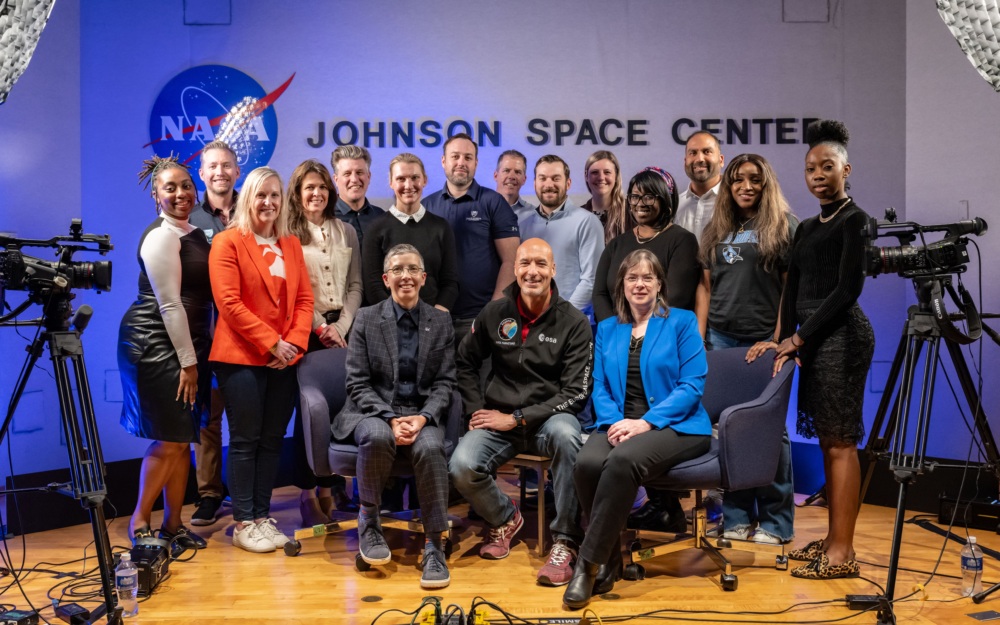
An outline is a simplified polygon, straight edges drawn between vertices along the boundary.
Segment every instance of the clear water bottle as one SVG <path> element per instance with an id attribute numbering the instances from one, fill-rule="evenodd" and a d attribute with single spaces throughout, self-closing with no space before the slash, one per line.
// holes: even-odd
<path id="1" fill-rule="evenodd" d="M 961 552 L 962 588 L 962 592 L 963 596 L 970 596 L 982 592 L 983 560 L 983 553 L 981 549 L 977 544 L 976 536 L 969 536 L 967 543 Z"/>
<path id="2" fill-rule="evenodd" d="M 123 617 L 132 617 L 138 614 L 138 569 L 132 561 L 129 552 L 121 553 L 120 562 L 115 571 L 115 579 L 118 598 L 118 604 L 123 610 Z"/>

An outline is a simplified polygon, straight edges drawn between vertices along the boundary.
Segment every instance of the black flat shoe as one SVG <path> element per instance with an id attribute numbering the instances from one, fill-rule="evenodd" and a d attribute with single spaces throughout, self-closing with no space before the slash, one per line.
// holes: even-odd
<path id="1" fill-rule="evenodd" d="M 134 529 L 131 538 L 131 542 L 133 547 L 144 544 L 155 543 L 157 539 L 155 539 L 148 525 L 144 525 Z"/>
<path id="2" fill-rule="evenodd" d="M 623 566 L 622 552 L 619 547 L 612 554 L 607 563 L 601 565 L 598 570 L 593 590 L 593 595 L 601 595 L 612 591 L 614 587 L 615 582 L 621 579 Z"/>
<path id="3" fill-rule="evenodd" d="M 203 549 L 208 547 L 207 543 L 205 539 L 193 533 L 183 525 L 180 525 L 175 532 L 169 532 L 166 528 L 161 527 L 158 532 L 158 538 L 184 549 Z"/>
<path id="4" fill-rule="evenodd" d="M 573 576 L 568 584 L 563 597 L 564 604 L 571 609 L 579 609 L 585 607 L 589 602 L 592 596 L 599 567 L 597 563 L 590 563 L 579 557 L 576 565 Z"/>

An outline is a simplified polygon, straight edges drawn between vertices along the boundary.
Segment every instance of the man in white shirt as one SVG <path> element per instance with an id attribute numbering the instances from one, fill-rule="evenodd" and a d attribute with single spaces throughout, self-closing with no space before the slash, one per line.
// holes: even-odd
<path id="1" fill-rule="evenodd" d="M 690 180 L 689 187 L 679 194 L 678 206 L 673 222 L 693 233 L 700 240 L 703 229 L 711 219 L 725 161 L 719 140 L 710 132 L 701 130 L 691 134 L 686 143 L 684 165 L 685 172 Z"/>

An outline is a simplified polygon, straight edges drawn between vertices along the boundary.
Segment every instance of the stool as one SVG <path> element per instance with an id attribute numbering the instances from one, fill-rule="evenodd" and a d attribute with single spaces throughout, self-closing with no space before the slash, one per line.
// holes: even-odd
<path id="1" fill-rule="evenodd" d="M 510 460 L 508 464 L 519 468 L 520 480 L 520 506 L 523 510 L 526 493 L 526 483 L 524 469 L 529 468 L 534 469 L 538 475 L 538 508 L 537 512 L 538 532 L 537 552 L 540 556 L 545 554 L 545 534 L 546 526 L 545 485 L 547 472 L 551 464 L 551 458 L 542 456 L 527 454 L 519 454 Z"/>

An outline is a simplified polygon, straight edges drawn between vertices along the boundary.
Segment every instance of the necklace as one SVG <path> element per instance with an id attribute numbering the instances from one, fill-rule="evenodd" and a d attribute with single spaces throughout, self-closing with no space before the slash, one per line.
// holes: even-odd
<path id="1" fill-rule="evenodd" d="M 756 214 L 754 216 L 741 223 L 737 233 L 744 233 L 744 229 L 747 224 L 748 224 L 756 218 Z"/>
<path id="2" fill-rule="evenodd" d="M 656 230 L 653 235 L 648 237 L 644 237 L 640 236 L 639 231 L 639 226 L 634 227 L 634 234 L 638 243 L 643 244 L 648 242 L 656 238 L 660 234 L 671 227 L 673 225 L 672 223 L 667 225 L 667 226 L 660 230 Z"/>
<path id="3" fill-rule="evenodd" d="M 819 216 L 819 221 L 822 223 L 827 223 L 833 219 L 844 207 L 852 201 L 851 196 L 841 200 L 840 206 L 832 213 L 828 217 L 824 217 L 821 213 Z"/>
<path id="4" fill-rule="evenodd" d="M 640 349 L 644 339 L 644 335 L 637 337 L 631 337 L 629 347 L 629 353 L 633 354 Z"/>

